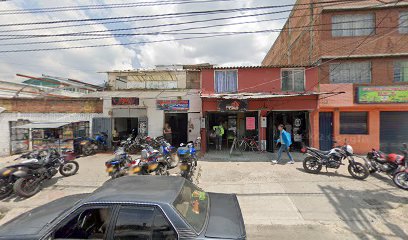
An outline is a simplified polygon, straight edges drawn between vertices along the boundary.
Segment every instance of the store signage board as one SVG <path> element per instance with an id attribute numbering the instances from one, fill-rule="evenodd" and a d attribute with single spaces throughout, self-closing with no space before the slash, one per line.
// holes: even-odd
<path id="1" fill-rule="evenodd" d="M 408 86 L 382 86 L 378 87 L 358 87 L 357 94 L 357 103 L 363 104 L 366 103 L 408 103 Z"/>
<path id="2" fill-rule="evenodd" d="M 138 106 L 139 104 L 139 98 L 133 97 L 123 98 L 125 97 L 112 97 L 112 105 L 115 106 L 126 106 L 131 105 Z"/>
<path id="3" fill-rule="evenodd" d="M 218 107 L 220 111 L 246 111 L 247 107 L 248 104 L 246 100 L 239 100 L 233 99 L 229 99 L 227 100 L 222 100 L 218 102 Z"/>
<path id="4" fill-rule="evenodd" d="M 158 110 L 173 111 L 188 111 L 189 109 L 189 100 L 158 100 L 157 99 L 156 104 Z"/>
<path id="5" fill-rule="evenodd" d="M 255 117 L 246 117 L 246 130 L 255 130 L 255 125 L 256 127 L 255 121 Z"/>

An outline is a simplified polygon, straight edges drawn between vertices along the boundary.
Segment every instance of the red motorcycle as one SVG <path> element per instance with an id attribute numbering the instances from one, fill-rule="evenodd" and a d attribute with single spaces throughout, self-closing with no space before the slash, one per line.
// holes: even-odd
<path id="1" fill-rule="evenodd" d="M 370 173 L 381 172 L 385 173 L 391 177 L 396 185 L 404 190 L 408 190 L 408 161 L 406 161 L 408 153 L 408 149 L 407 144 L 403 144 L 403 149 L 401 149 L 403 156 L 395 153 L 391 153 L 387 155 L 380 151 L 373 149 L 367 154 L 368 164 L 369 169 Z"/>

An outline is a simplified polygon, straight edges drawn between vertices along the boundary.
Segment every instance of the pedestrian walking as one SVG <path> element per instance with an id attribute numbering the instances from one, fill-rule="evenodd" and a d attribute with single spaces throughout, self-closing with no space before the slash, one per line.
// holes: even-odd
<path id="1" fill-rule="evenodd" d="M 289 162 L 290 164 L 294 164 L 294 160 L 289 151 L 289 148 L 292 143 L 291 139 L 291 135 L 286 131 L 284 129 L 284 125 L 282 124 L 281 123 L 278 127 L 279 133 L 280 131 L 280 138 L 277 140 L 276 141 L 277 143 L 281 143 L 281 145 L 278 152 L 278 158 L 279 159 L 270 161 L 274 164 L 278 163 L 281 159 L 282 152 L 285 150 L 290 160 Z"/>
<path id="2" fill-rule="evenodd" d="M 222 138 L 224 134 L 224 128 L 222 124 L 222 122 L 220 122 L 218 126 L 214 126 L 213 129 L 215 136 L 216 150 L 222 150 Z"/>

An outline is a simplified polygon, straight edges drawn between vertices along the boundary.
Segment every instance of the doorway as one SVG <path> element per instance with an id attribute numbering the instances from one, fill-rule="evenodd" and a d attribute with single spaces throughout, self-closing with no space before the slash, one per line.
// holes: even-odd
<path id="1" fill-rule="evenodd" d="M 118 135 L 119 139 L 122 140 L 126 139 L 132 132 L 133 128 L 134 129 L 136 130 L 136 134 L 138 134 L 138 118 L 114 118 L 114 129 Z"/>
<path id="2" fill-rule="evenodd" d="M 331 112 L 320 112 L 319 115 L 319 145 L 320 149 L 325 151 L 330 150 L 333 146 L 333 113 Z"/>
<path id="3" fill-rule="evenodd" d="M 186 143 L 188 140 L 188 113 L 165 113 L 165 123 L 169 123 L 170 126 L 172 130 L 172 145 L 177 147 L 178 146 L 182 143 Z"/>
<path id="4" fill-rule="evenodd" d="M 267 151 L 271 152 L 275 152 L 277 149 L 276 140 L 279 139 L 280 134 L 278 128 L 280 124 L 284 125 L 287 132 L 291 134 L 292 140 L 291 150 L 298 151 L 305 145 L 309 145 L 309 112 L 305 111 L 276 111 L 270 112 L 267 116 Z"/>

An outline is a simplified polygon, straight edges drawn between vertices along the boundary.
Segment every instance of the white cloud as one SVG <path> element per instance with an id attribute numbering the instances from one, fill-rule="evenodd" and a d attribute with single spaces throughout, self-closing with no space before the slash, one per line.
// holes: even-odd
<path id="1" fill-rule="evenodd" d="M 172 41 L 135 45 L 50 51 L 15 53 L 0 53 L 0 80 L 10 80 L 15 79 L 15 73 L 31 74 L 35 76 L 46 74 L 72 78 L 95 83 L 100 83 L 106 79 L 105 75 L 98 72 L 116 69 L 128 69 L 142 67 L 152 67 L 158 64 L 189 64 L 206 62 L 223 65 L 259 65 L 278 33 L 263 33 L 261 34 L 250 34 L 181 41 Z M 285 4 L 289 1 L 279 0 L 275 1 L 265 0 L 249 1 L 241 0 L 224 2 L 215 2 L 204 4 L 191 4 L 130 8 L 106 9 L 102 11 L 77 11 L 50 13 L 0 16 L 0 22 L 14 23 L 102 17 L 143 15 L 193 11 Z M 153 41 L 186 37 L 185 35 L 157 35 L 153 36 L 144 36 L 120 38 L 109 38 L 97 40 L 72 42 L 67 42 L 20 46 L 1 46 L 5 43 L 18 43 L 32 41 L 66 40 L 73 37 L 61 37 L 0 41 L 0 49 L 5 50 L 40 48 L 68 47 L 84 45 L 113 44 L 144 41 Z M 137 27 L 213 18 L 226 17 L 256 13 L 254 12 L 163 19 L 149 21 L 130 21 L 126 23 L 106 25 L 96 23 L 92 25 L 55 29 L 17 32 L 13 34 L 49 34 L 84 31 L 105 30 L 116 28 Z M 49 0 L 37 1 L 36 5 L 30 5 L 23 1 L 17 1 L 0 3 L 1 9 L 23 9 L 27 8 L 85 5 L 89 4 L 118 3 L 107 0 L 70 1 L 62 3 Z M 189 32 L 210 32 L 253 31 L 280 28 L 283 22 L 272 21 L 268 22 L 198 29 Z M 286 15 L 269 15 L 195 24 L 134 30 L 126 33 L 151 32 L 197 26 L 203 26 L 261 20 L 285 16 Z M 11 29 L 26 29 L 30 27 L 41 27 L 41 24 L 36 26 L 0 27 L 0 31 Z M 8 33 L 0 33 L 0 36 Z"/>

